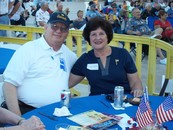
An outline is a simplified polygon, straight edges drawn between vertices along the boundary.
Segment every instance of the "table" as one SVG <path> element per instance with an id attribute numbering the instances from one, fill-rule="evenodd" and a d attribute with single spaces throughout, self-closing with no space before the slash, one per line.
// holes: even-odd
<path id="1" fill-rule="evenodd" d="M 15 50 L 10 49 L 6 48 L 0 48 L 0 74 L 4 74 L 3 73 L 7 65 L 15 51 Z"/>
<path id="2" fill-rule="evenodd" d="M 93 110 L 104 113 L 111 114 L 120 114 L 125 113 L 131 117 L 135 117 L 135 116 L 137 109 L 138 106 L 134 106 L 125 108 L 125 110 L 114 110 L 110 103 L 105 97 L 105 95 L 100 95 L 96 96 L 91 96 L 79 98 L 75 98 L 71 99 L 71 108 L 69 109 L 70 111 L 73 115 L 81 113 L 89 110 Z M 60 104 L 59 102 L 57 103 L 51 104 L 34 110 L 23 115 L 24 118 L 28 118 L 33 115 L 35 115 L 39 117 L 44 123 L 46 125 L 46 129 L 49 130 L 53 130 L 55 129 L 55 125 L 61 123 L 66 123 L 72 125 L 79 125 L 64 117 L 57 117 L 57 120 L 52 120 L 46 117 L 39 114 L 38 112 L 41 112 L 46 114 L 52 116 L 53 113 L 55 108 L 59 107 L 60 109 Z M 163 97 L 155 96 L 150 96 L 149 98 L 150 100 L 150 104 L 152 109 L 155 110 L 165 98 Z M 168 127 L 168 130 L 171 130 L 172 127 L 170 126 L 173 126 L 173 121 L 171 121 L 164 124 L 165 125 Z M 112 127 L 115 128 L 122 129 L 117 125 L 116 125 Z M 106 106 L 100 102 L 100 101 L 104 102 L 107 106 Z M 108 105 L 109 107 L 109 108 L 107 107 Z M 110 128 L 112 128 L 111 126 Z"/>

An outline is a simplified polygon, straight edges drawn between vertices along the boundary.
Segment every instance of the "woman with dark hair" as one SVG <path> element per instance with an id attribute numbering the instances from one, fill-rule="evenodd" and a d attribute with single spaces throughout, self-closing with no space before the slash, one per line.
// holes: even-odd
<path id="1" fill-rule="evenodd" d="M 154 22 L 154 27 L 157 28 L 162 28 L 163 29 L 162 36 L 163 38 L 167 38 L 171 40 L 173 40 L 173 28 L 171 24 L 167 19 L 168 15 L 166 14 L 168 13 L 163 10 L 162 10 L 160 11 L 159 11 L 158 15 L 159 19 Z"/>
<path id="2" fill-rule="evenodd" d="M 117 86 L 123 86 L 125 91 L 125 93 L 133 93 L 134 97 L 138 97 L 142 95 L 143 93 L 143 88 L 141 82 L 141 81 L 138 76 L 136 67 L 133 61 L 133 60 L 127 50 L 120 48 L 109 46 L 109 44 L 112 40 L 113 36 L 112 26 L 111 25 L 108 21 L 103 19 L 101 17 L 97 17 L 90 19 L 91 20 L 87 23 L 83 32 L 83 36 L 86 41 L 91 45 L 93 49 L 88 52 L 83 54 L 77 61 L 74 65 L 71 71 L 69 82 L 70 87 L 74 86 L 84 79 L 86 77 L 89 82 L 91 88 L 90 92 L 91 91 L 90 95 L 107 94 L 115 93 L 114 92 L 114 87 Z"/>

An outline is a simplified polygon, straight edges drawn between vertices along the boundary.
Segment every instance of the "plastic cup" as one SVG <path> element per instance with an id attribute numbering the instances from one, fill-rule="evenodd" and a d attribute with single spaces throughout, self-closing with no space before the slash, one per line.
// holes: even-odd
<path id="1" fill-rule="evenodd" d="M 55 130 L 69 130 L 69 125 L 67 124 L 61 123 L 63 124 L 59 124 L 55 125 Z"/>

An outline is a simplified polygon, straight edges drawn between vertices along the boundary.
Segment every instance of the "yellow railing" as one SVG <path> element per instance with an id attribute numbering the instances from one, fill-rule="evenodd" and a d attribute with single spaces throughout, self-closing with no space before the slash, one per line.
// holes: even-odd
<path id="1" fill-rule="evenodd" d="M 113 40 L 111 41 L 110 45 L 114 46 L 118 46 L 119 45 L 119 41 L 121 41 L 125 43 L 125 47 L 129 52 L 130 50 L 130 43 L 135 43 L 137 47 L 136 50 L 136 57 L 135 61 L 137 68 L 139 76 L 141 77 L 142 73 L 142 45 L 144 45 L 144 44 L 149 46 L 148 63 L 147 81 L 148 91 L 149 89 L 149 94 L 155 94 L 156 82 L 156 48 L 158 47 L 166 51 L 167 56 L 167 60 L 165 76 L 166 79 L 173 79 L 173 46 L 163 41 L 146 37 L 136 36 L 124 35 L 118 34 L 114 34 Z M 14 43 L 22 44 L 26 43 L 26 42 L 34 39 L 35 33 L 44 33 L 44 28 L 30 27 L 14 26 L 10 25 L 4 26 L 6 25 L 0 25 L 0 30 L 17 31 L 22 31 L 27 32 L 27 36 L 26 38 L 6 37 L 0 37 L 0 41 Z M 66 41 L 66 45 L 72 50 L 76 51 L 77 56 L 79 56 L 83 53 L 82 36 L 82 32 L 80 31 L 74 30 L 70 30 Z M 73 46 L 72 37 L 75 37 L 77 44 L 75 48 Z M 91 48 L 87 43 L 85 49 L 87 51 L 91 49 Z"/>

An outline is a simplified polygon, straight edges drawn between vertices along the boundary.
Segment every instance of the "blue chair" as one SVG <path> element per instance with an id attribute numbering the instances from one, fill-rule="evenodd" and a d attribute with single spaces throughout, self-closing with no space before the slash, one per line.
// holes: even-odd
<path id="1" fill-rule="evenodd" d="M 167 17 L 167 19 L 171 24 L 173 28 L 173 17 Z"/>
<path id="2" fill-rule="evenodd" d="M 4 74 L 3 73 L 5 69 L 8 64 L 8 63 L 13 55 L 15 51 L 15 50 L 10 49 L 6 48 L 0 48 L 0 74 Z"/>
<path id="3" fill-rule="evenodd" d="M 154 21 L 160 18 L 156 17 L 157 16 L 150 16 L 146 19 L 148 19 L 148 25 L 149 27 L 153 32 L 154 28 Z"/>

